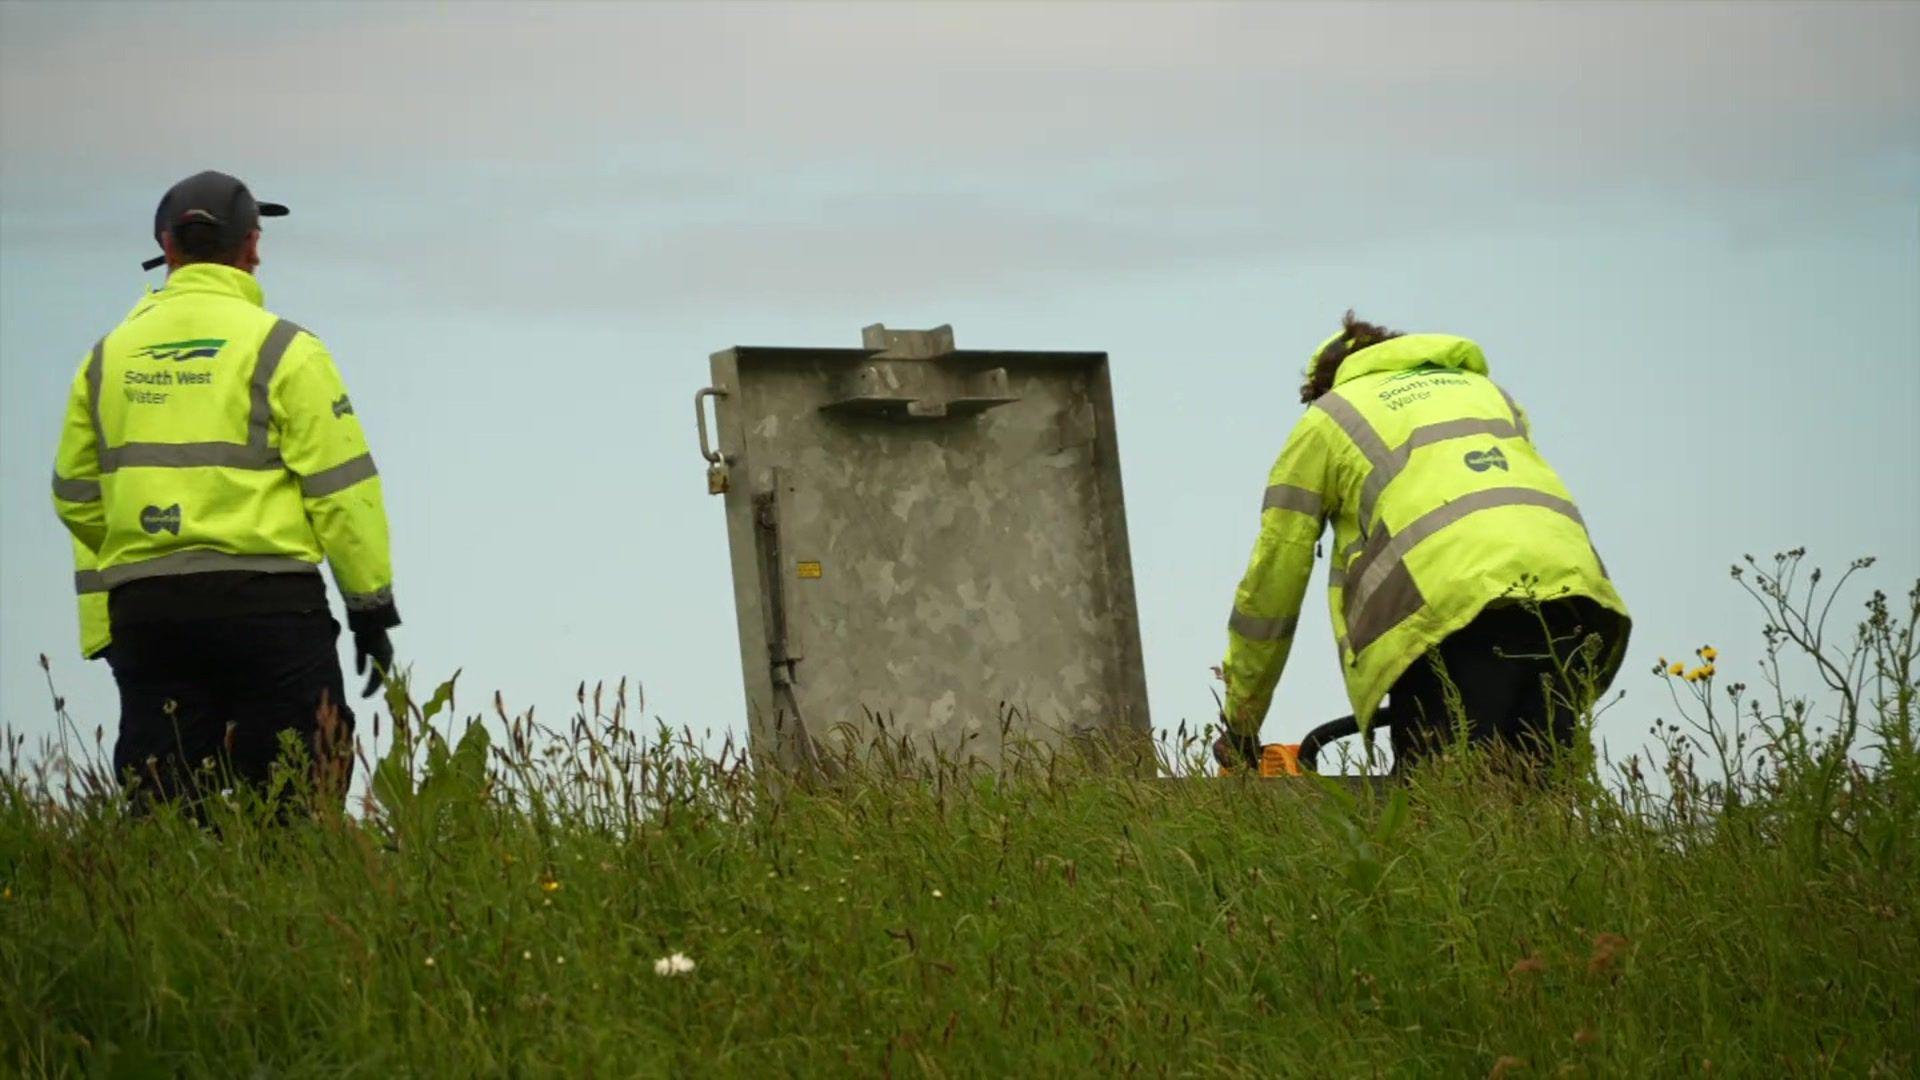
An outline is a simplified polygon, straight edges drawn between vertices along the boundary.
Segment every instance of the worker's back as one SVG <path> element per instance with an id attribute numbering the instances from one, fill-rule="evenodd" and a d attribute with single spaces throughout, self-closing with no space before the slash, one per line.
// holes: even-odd
<path id="1" fill-rule="evenodd" d="M 1335 559 L 1346 581 L 1341 604 L 1351 650 L 1364 650 L 1420 610 L 1424 592 L 1454 610 L 1506 594 L 1524 579 L 1536 579 L 1543 596 L 1604 581 L 1604 572 L 1569 493 L 1530 439 L 1524 413 L 1487 375 L 1478 347 L 1468 340 L 1438 335 L 1411 335 L 1380 344 L 1352 358 L 1332 390 L 1315 405 L 1350 437 L 1353 452 L 1335 456 L 1331 481 L 1343 510 L 1335 525 L 1348 524 Z"/>
<path id="2" fill-rule="evenodd" d="M 1468 339 L 1434 334 L 1400 336 L 1356 353 L 1343 363 L 1332 389 L 1310 409 L 1336 431 L 1326 477 L 1335 524 L 1336 620 L 1344 629 L 1345 655 L 1364 697 L 1375 700 L 1412 659 L 1470 621 L 1485 605 L 1527 593 L 1543 598 L 1568 594 L 1592 596 L 1606 608 L 1624 612 L 1569 492 L 1532 443 L 1524 411 L 1490 379 L 1481 349 Z"/>
<path id="3" fill-rule="evenodd" d="M 1485 357 L 1474 342 L 1448 334 L 1389 336 L 1327 360 L 1317 353 L 1310 403 L 1269 475 L 1261 535 L 1236 598 L 1227 659 L 1229 722 L 1248 737 L 1265 712 L 1292 639 L 1314 545 L 1329 520 L 1333 526 L 1333 564 L 1329 579 L 1329 608 L 1350 699 L 1362 724 L 1369 721 L 1392 685 L 1411 665 L 1490 607 L 1526 598 L 1586 597 L 1607 615 L 1610 647 L 1599 665 L 1602 686 L 1617 665 L 1626 635 L 1626 611 L 1587 535 L 1585 524 L 1563 484 L 1533 446 L 1524 413 L 1489 377 Z"/>
<path id="4" fill-rule="evenodd" d="M 318 563 L 321 553 L 302 512 L 298 484 L 282 463 L 268 392 L 271 378 L 298 328 L 275 318 L 242 293 L 257 289 L 251 276 L 222 266 L 196 265 L 177 270 L 165 289 L 148 295 L 96 348 L 83 369 L 97 432 L 105 529 L 97 561 L 110 580 L 125 578 L 127 568 L 174 552 L 198 549 L 237 555 L 278 555 Z"/>

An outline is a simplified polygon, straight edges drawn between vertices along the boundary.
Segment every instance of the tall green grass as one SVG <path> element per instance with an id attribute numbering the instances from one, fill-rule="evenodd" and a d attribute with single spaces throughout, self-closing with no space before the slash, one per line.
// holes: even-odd
<path id="1" fill-rule="evenodd" d="M 1785 562 L 1754 571 L 1778 653 L 1827 655 L 1816 700 L 1731 690 L 1719 676 L 1681 678 L 1652 753 L 1541 789 L 1512 786 L 1466 754 L 1372 793 L 1327 783 L 1204 778 L 1196 740 L 1163 739 L 1160 778 L 1039 754 L 991 770 L 875 752 L 810 783 L 700 752 L 686 733 L 635 731 L 627 694 L 582 694 L 579 714 L 560 731 L 502 713 L 498 746 L 453 707 L 451 686 L 420 706 L 403 703 L 371 773 L 369 812 L 271 826 L 272 810 L 246 799 L 216 804 L 205 828 L 171 815 L 131 822 L 87 774 L 13 756 L 0 796 L 0 1066 L 29 1075 L 617 1075 L 662 1073 L 1483 1075 L 1913 1075 L 1920 1062 L 1920 770 L 1914 715 L 1920 585 L 1898 609 L 1876 594 L 1855 631 L 1829 642 L 1805 608 Z"/>

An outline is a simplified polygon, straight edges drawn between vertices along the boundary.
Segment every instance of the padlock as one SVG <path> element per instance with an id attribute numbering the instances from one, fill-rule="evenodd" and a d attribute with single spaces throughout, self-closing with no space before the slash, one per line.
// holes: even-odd
<path id="1" fill-rule="evenodd" d="M 727 467 L 724 462 L 716 461 L 711 463 L 707 471 L 707 480 L 709 495 L 723 495 L 729 490 L 729 479 Z"/>

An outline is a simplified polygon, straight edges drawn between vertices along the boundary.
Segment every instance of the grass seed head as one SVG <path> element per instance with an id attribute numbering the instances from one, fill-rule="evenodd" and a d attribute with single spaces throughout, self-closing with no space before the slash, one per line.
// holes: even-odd
<path id="1" fill-rule="evenodd" d="M 1516 961 L 1509 969 L 1507 973 L 1508 980 L 1512 981 L 1521 977 L 1535 975 L 1544 971 L 1546 966 L 1544 961 L 1536 954 L 1529 954 Z"/>
<path id="2" fill-rule="evenodd" d="M 1592 974 L 1605 974 L 1613 969 L 1624 952 L 1628 943 L 1624 936 L 1610 932 L 1602 932 L 1595 935 L 1593 942 L 1593 950 L 1588 963 L 1588 971 Z"/>

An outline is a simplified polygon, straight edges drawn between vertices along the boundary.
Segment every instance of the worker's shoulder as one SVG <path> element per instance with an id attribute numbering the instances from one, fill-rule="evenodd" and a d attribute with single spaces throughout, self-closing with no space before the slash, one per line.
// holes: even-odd
<path id="1" fill-rule="evenodd" d="M 1340 425 L 1324 409 L 1317 407 L 1317 401 L 1305 408 L 1288 435 L 1287 446 L 1297 453 L 1309 446 L 1327 444 Z"/>
<path id="2" fill-rule="evenodd" d="M 172 297 L 160 290 L 145 294 L 100 340 L 106 342 L 153 333 L 163 336 L 177 332 L 203 335 L 218 335 L 227 339 L 263 338 L 280 322 L 288 322 L 293 332 L 305 331 L 305 327 L 281 317 L 259 305 L 237 297 L 197 295 L 190 298 Z"/>
<path id="3" fill-rule="evenodd" d="M 284 351 L 287 359 L 316 355 L 327 356 L 327 349 L 319 334 L 305 323 L 261 309 L 268 325 L 264 333 L 263 344 L 277 336 L 284 337 Z"/>
<path id="4" fill-rule="evenodd" d="M 263 306 L 258 306 L 253 308 L 257 315 L 270 329 L 284 325 L 285 332 L 318 340 L 318 336 L 306 321 L 288 317 Z"/>
<path id="5" fill-rule="evenodd" d="M 209 311 L 208 327 L 218 327 L 218 336 L 229 338 L 237 345 L 246 344 L 257 357 L 270 357 L 273 365 L 281 370 L 289 370 L 304 363 L 313 355 L 326 356 L 326 350 L 318 335 L 304 323 L 283 316 L 263 306 L 222 297 L 217 309 Z"/>

